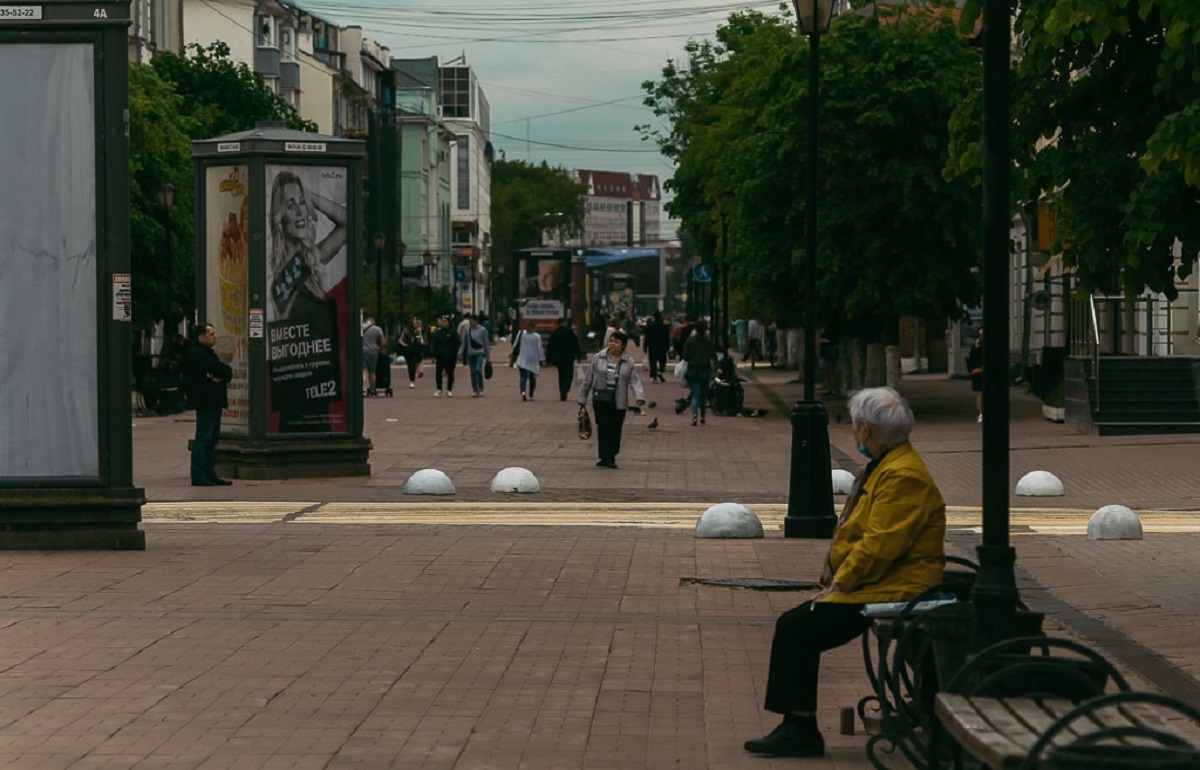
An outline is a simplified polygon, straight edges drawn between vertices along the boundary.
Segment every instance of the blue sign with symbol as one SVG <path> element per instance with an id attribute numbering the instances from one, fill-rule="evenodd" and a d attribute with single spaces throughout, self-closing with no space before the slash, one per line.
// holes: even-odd
<path id="1" fill-rule="evenodd" d="M 455 269 L 455 281 L 458 283 L 465 283 L 467 279 L 466 271 L 462 269 Z"/>
<path id="2" fill-rule="evenodd" d="M 712 281 L 712 274 L 711 265 L 702 263 L 693 266 L 693 280 L 698 283 L 707 283 Z"/>

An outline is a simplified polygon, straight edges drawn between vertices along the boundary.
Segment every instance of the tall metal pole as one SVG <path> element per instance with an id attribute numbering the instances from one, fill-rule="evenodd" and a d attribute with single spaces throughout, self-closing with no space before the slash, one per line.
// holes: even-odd
<path id="1" fill-rule="evenodd" d="M 816 282 L 817 252 L 817 214 L 819 183 L 818 160 L 819 82 L 819 47 L 821 22 L 815 0 L 810 1 L 814 3 L 813 24 L 809 34 L 808 155 L 806 169 L 808 184 L 807 195 L 805 309 L 805 401 L 794 404 L 791 415 L 792 431 L 791 463 L 788 508 L 784 523 L 784 537 L 823 539 L 831 538 L 836 522 L 833 506 L 830 453 L 828 435 L 828 416 L 823 404 L 815 399 L 817 293 Z"/>
<path id="2" fill-rule="evenodd" d="M 1009 410 L 1008 395 L 1009 287 L 1010 177 L 1010 9 L 1007 0 L 986 0 L 982 36 L 984 42 L 983 275 L 983 325 L 987 332 L 984 345 L 983 486 L 983 543 L 977 548 L 980 568 L 972 596 L 975 611 L 971 643 L 976 650 L 1014 634 L 1017 596 L 1014 573 L 1015 553 L 1009 542 Z"/>
<path id="3" fill-rule="evenodd" d="M 804 401 L 811 404 L 815 402 L 816 357 L 816 341 L 817 297 L 816 293 L 818 241 L 817 222 L 819 188 L 818 159 L 819 93 L 819 57 L 820 23 L 814 19 L 813 29 L 809 33 L 810 47 L 808 73 L 809 77 L 808 120 L 809 126 L 807 172 L 805 284 L 805 354 Z"/>

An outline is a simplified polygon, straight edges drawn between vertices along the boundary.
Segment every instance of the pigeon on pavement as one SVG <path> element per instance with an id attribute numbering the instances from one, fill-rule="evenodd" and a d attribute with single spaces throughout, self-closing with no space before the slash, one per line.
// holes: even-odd
<path id="1" fill-rule="evenodd" d="M 659 419 L 655 418 L 648 424 L 647 428 L 650 430 L 656 430 L 658 426 L 658 420 Z"/>

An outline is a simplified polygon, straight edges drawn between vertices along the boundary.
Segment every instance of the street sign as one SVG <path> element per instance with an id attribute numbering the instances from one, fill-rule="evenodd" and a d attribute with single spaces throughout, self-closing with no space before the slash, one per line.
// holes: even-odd
<path id="1" fill-rule="evenodd" d="M 712 274 L 711 265 L 704 263 L 693 266 L 693 280 L 698 283 L 707 283 L 712 281 Z"/>
<path id="2" fill-rule="evenodd" d="M 467 274 L 466 270 L 462 269 L 455 269 L 455 281 L 458 283 L 465 283 L 467 280 Z"/>

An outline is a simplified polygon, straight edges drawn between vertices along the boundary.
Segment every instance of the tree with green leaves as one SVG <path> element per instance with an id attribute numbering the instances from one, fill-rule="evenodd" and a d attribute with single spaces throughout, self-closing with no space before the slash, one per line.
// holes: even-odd
<path id="1" fill-rule="evenodd" d="M 544 161 L 538 164 L 502 159 L 493 163 L 491 177 L 492 247 L 493 270 L 504 264 L 507 278 L 514 279 L 511 257 L 518 250 L 543 245 L 542 240 L 547 229 L 561 230 L 568 235 L 581 233 L 584 214 L 582 189 L 563 167 L 551 167 Z"/>
<path id="2" fill-rule="evenodd" d="M 716 41 L 689 44 L 686 63 L 668 62 L 661 81 L 646 83 L 648 105 L 666 122 L 666 128 L 641 127 L 678 166 L 668 186 L 676 195 L 667 210 L 682 221 L 704 258 L 728 266 L 733 283 L 766 315 L 789 327 L 803 318 L 807 173 L 819 173 L 818 321 L 870 342 L 894 342 L 903 315 L 941 322 L 977 300 L 979 288 L 969 269 L 978 262 L 979 198 L 964 179 L 947 182 L 942 175 L 948 152 L 948 120 L 954 109 L 980 82 L 980 60 L 957 33 L 950 17 L 927 8 L 879 9 L 879 16 L 844 15 L 822 39 L 818 170 L 806 169 L 808 47 L 788 19 L 749 12 L 734 14 L 717 32 Z"/>
<path id="3" fill-rule="evenodd" d="M 274 94 L 262 78 L 243 63 L 230 62 L 228 46 L 218 41 L 205 48 L 192 44 L 183 55 L 161 52 L 147 65 L 131 64 L 129 86 L 130 114 L 131 239 L 134 292 L 133 319 L 136 328 L 149 329 L 160 320 L 188 317 L 194 304 L 194 263 L 193 178 L 190 141 L 251 129 L 261 120 L 283 120 L 291 129 L 316 131 L 315 125 L 300 118 L 294 107 Z M 168 217 L 157 201 L 164 184 L 174 185 L 174 204 Z"/>
<path id="4" fill-rule="evenodd" d="M 1057 243 L 1066 264 L 1075 267 L 1081 291 L 1134 296 L 1147 289 L 1175 298 L 1178 280 L 1192 274 L 1200 247 L 1200 220 L 1195 214 L 1200 171 L 1200 4 L 1175 0 L 1021 0 L 1015 18 L 1017 52 L 1012 91 L 1013 194 L 1016 202 L 1029 203 L 1048 198 L 1056 213 Z M 955 149 L 947 176 L 977 176 L 981 163 L 978 129 L 981 107 L 978 100 L 964 106 L 955 123 Z M 961 21 L 963 28 L 975 24 L 982 8 L 981 0 L 969 0 Z M 1181 244 L 1183 259 L 1174 255 Z"/>

